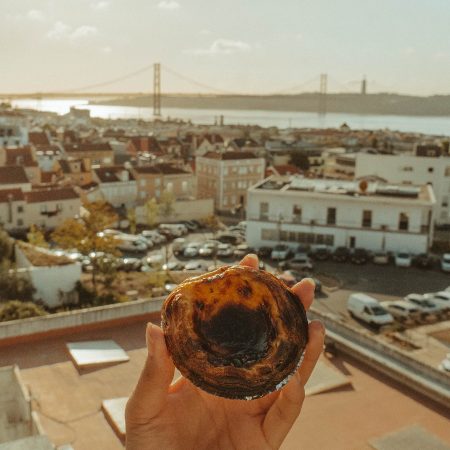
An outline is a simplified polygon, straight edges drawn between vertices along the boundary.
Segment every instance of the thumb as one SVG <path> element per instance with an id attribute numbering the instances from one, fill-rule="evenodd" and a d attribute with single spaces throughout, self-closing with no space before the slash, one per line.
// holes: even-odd
<path id="1" fill-rule="evenodd" d="M 125 412 L 126 422 L 139 424 L 146 423 L 158 414 L 164 406 L 168 395 L 168 389 L 172 381 L 174 374 L 174 366 L 167 350 L 162 329 L 150 323 L 147 326 L 146 337 L 148 353 L 146 362 L 134 391 L 128 401 Z"/>

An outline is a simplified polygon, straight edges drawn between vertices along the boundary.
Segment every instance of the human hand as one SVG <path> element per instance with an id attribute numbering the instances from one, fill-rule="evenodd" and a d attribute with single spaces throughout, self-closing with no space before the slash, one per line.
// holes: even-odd
<path id="1" fill-rule="evenodd" d="M 309 325 L 309 339 L 301 366 L 286 385 L 282 389 L 255 400 L 231 400 L 211 395 L 196 387 L 182 376 L 173 385 L 174 366 L 166 347 L 162 329 L 152 324 L 148 324 L 146 336 L 148 353 L 146 362 L 137 385 L 127 404 L 126 411 L 126 450 L 247 449 L 267 450 L 279 448 L 299 414 L 305 397 L 304 387 L 312 372 L 323 348 L 325 329 L 319 321 L 312 321 Z M 310 307 L 314 297 L 314 284 L 310 279 L 305 279 L 291 288 L 306 309 Z M 247 255 L 240 264 L 258 269 L 258 258 L 254 255 Z"/>

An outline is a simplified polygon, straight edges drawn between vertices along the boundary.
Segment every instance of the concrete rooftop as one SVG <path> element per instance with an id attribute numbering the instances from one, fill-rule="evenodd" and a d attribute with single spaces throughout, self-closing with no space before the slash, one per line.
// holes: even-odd
<path id="1" fill-rule="evenodd" d="M 75 333 L 30 343 L 11 345 L 0 350 L 0 366 L 19 364 L 24 382 L 31 392 L 34 409 L 38 412 L 43 428 L 56 445 L 71 443 L 75 450 L 107 449 L 112 450 L 124 448 L 107 422 L 101 409 L 102 400 L 128 396 L 134 387 L 145 359 L 145 331 L 146 323 L 142 321 L 132 324 Z M 282 450 L 297 450 L 301 448 L 312 450 L 371 450 L 369 441 L 411 425 L 418 425 L 444 442 L 450 443 L 449 410 L 445 410 L 387 378 L 371 371 L 355 361 L 345 357 L 323 358 L 323 362 L 338 369 L 353 384 L 330 392 L 308 396 L 301 414 L 283 445 Z M 131 361 L 96 369 L 76 370 L 65 348 L 66 341 L 112 339 L 128 353 Z M 160 318 L 156 315 L 153 322 L 158 323 Z"/>

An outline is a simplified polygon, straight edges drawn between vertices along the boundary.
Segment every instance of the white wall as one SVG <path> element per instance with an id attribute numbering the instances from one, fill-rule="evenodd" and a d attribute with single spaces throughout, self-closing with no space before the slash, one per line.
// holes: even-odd
<path id="1" fill-rule="evenodd" d="M 450 224 L 450 157 L 419 157 L 412 155 L 376 155 L 359 153 L 356 159 L 355 177 L 358 178 L 364 176 L 375 175 L 383 178 L 392 183 L 420 185 L 431 183 L 436 197 L 435 214 L 435 221 L 439 224 Z"/>

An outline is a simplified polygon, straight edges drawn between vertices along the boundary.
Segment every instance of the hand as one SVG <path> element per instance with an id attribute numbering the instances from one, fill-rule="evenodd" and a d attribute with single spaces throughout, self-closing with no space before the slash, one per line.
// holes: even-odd
<path id="1" fill-rule="evenodd" d="M 174 365 L 168 353 L 162 331 L 159 327 L 149 324 L 146 333 L 148 352 L 147 360 L 137 385 L 127 404 L 126 411 L 126 450 L 247 449 L 267 450 L 279 448 L 300 412 L 305 395 L 304 387 L 311 374 L 323 348 L 325 329 L 319 321 L 312 321 L 309 325 L 309 339 L 301 366 L 287 384 L 280 390 L 255 400 L 231 400 L 211 395 L 194 386 L 183 376 L 171 385 L 174 374 Z M 306 278 L 292 288 L 307 310 L 314 299 L 314 282 Z M 258 258 L 254 255 L 247 255 L 240 264 L 258 269 Z"/>

